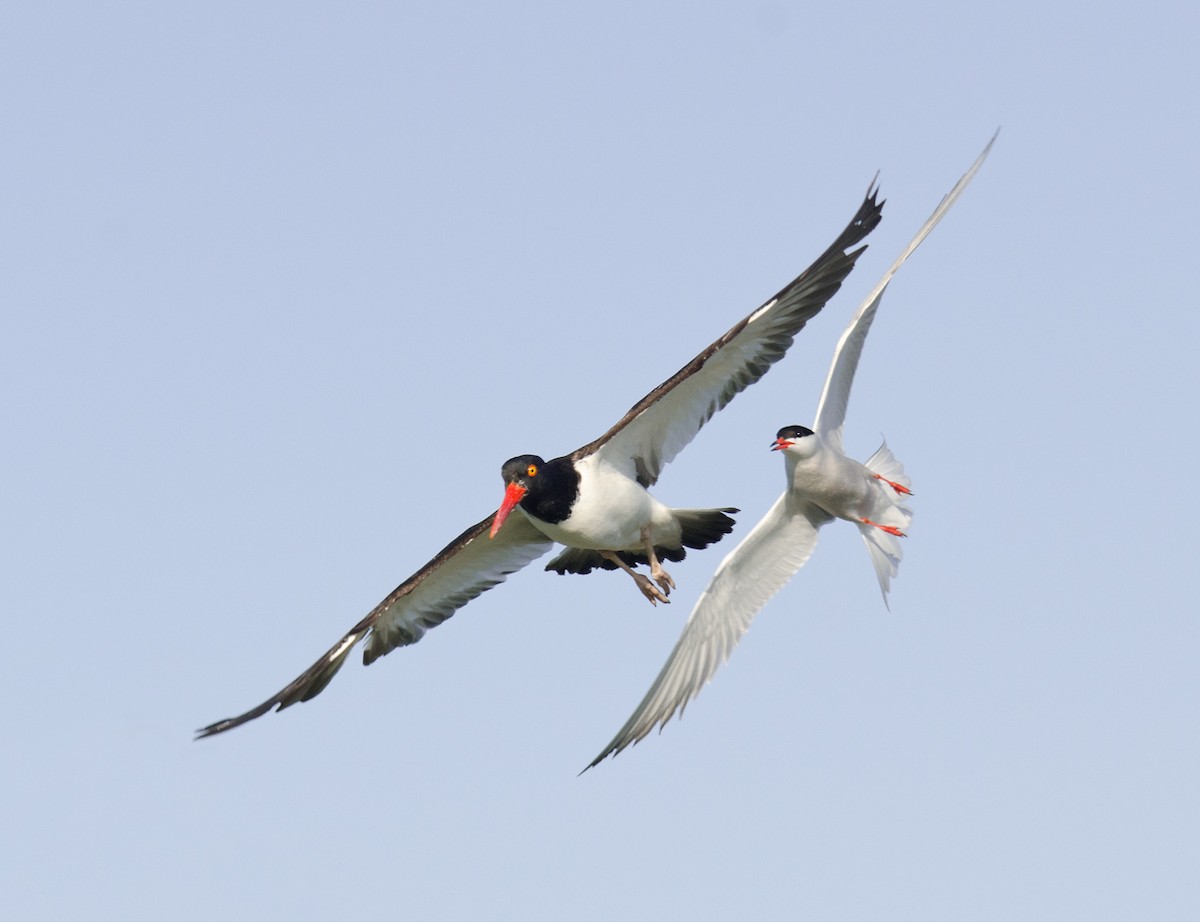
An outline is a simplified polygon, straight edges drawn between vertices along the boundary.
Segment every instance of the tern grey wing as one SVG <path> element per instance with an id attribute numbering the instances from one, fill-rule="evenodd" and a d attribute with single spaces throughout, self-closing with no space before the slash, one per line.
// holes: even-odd
<path id="1" fill-rule="evenodd" d="M 651 687 L 624 726 L 590 764 L 589 768 L 644 738 L 657 725 L 662 726 L 696 696 L 732 652 L 758 612 L 808 560 L 816 546 L 819 528 L 833 518 L 808 501 L 798 500 L 790 490 L 784 493 L 742 542 L 723 560 L 693 609 L 679 639 Z"/>
<path id="2" fill-rule="evenodd" d="M 997 131 L 971 166 L 944 198 L 862 303 L 837 343 L 829 371 L 820 398 L 813 428 L 825 441 L 842 451 L 842 430 L 853 380 L 866 338 L 883 294 L 895 273 L 945 215 L 977 173 L 994 144 Z"/>

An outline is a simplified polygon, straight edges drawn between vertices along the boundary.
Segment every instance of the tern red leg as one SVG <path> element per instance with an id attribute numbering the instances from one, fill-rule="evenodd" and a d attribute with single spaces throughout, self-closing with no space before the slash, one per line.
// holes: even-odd
<path id="1" fill-rule="evenodd" d="M 880 529 L 890 534 L 901 537 L 906 537 L 906 534 L 894 526 L 885 525 L 877 523 L 865 518 L 860 519 L 860 521 L 865 524 L 871 525 Z"/>
<path id="2" fill-rule="evenodd" d="M 906 495 L 912 495 L 912 491 L 910 489 L 903 485 L 883 477 L 879 474 L 873 474 L 875 478 L 879 479 L 888 484 L 898 493 Z"/>

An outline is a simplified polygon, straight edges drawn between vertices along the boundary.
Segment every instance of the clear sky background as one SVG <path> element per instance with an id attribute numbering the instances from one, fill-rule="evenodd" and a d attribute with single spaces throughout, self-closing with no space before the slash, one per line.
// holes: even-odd
<path id="1" fill-rule="evenodd" d="M 6 592 L 0 887 L 9 919 L 375 919 L 1200 919 L 1200 625 L 1196 607 L 1197 311 L 1197 7 L 1191 3 L 763 3 L 10 4 L 2 15 L 0 567 Z M 620 573 L 562 578 L 531 566 L 410 647 L 363 670 L 356 656 L 318 699 L 199 744 L 193 729 L 256 704 L 287 682 L 449 539 L 499 505 L 501 462 L 517 453 L 563 454 L 599 435 L 632 404 L 813 260 L 851 217 L 876 170 L 888 205 L 858 269 L 776 369 L 722 412 L 664 474 L 656 494 L 673 505 L 742 507 L 734 538 L 675 566 L 675 605 L 652 609 Z M 914 480 L 916 518 L 887 612 L 857 532 L 837 524 L 679 723 L 579 777 L 643 695 L 715 566 L 781 491 L 782 462 L 766 448 L 780 425 L 810 422 L 833 346 L 853 309 L 999 125 L 1003 133 L 974 184 L 891 285 L 868 343 L 847 420 L 847 448 L 862 459 L 884 434 Z"/>

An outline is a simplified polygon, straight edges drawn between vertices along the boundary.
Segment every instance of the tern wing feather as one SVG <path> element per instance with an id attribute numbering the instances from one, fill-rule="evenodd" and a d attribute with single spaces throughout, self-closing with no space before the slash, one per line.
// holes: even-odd
<path id="1" fill-rule="evenodd" d="M 944 198 L 862 303 L 837 343 L 828 375 L 821 394 L 813 429 L 838 450 L 842 450 L 842 428 L 846 414 L 851 387 L 866 338 L 883 294 L 895 273 L 945 215 L 977 173 L 987 156 L 996 138 L 995 134 L 972 165 Z"/>
<path id="2" fill-rule="evenodd" d="M 678 711 L 681 715 L 688 702 L 698 694 L 732 652 L 758 612 L 808 560 L 816 546 L 819 528 L 833 518 L 811 503 L 796 500 L 788 490 L 738 546 L 722 561 L 694 608 L 679 639 L 652 686 L 623 727 L 596 758 L 590 763 L 589 768 L 644 738 L 657 725 L 663 725 Z"/>

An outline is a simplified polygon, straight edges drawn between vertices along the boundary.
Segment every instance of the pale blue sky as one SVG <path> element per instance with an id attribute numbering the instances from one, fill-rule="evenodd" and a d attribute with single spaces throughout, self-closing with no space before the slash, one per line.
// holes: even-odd
<path id="1" fill-rule="evenodd" d="M 852 4 L 17 4 L 0 15 L 3 126 L 0 557 L 7 607 L 1 889 L 11 919 L 232 920 L 374 918 L 1063 920 L 1200 918 L 1200 650 L 1190 463 L 1200 455 L 1194 243 L 1198 203 L 1196 5 L 868 3 Z M 501 461 L 522 451 L 556 456 L 597 436 L 634 402 L 810 262 L 847 222 L 876 169 L 888 206 L 860 266 L 779 366 L 719 416 L 665 473 L 656 494 L 677 506 L 742 506 L 738 538 L 779 494 L 783 464 L 766 447 L 780 425 L 809 422 L 834 343 L 856 304 L 1000 124 L 1003 133 L 973 186 L 892 283 L 867 346 L 847 421 L 847 448 L 865 458 L 883 432 L 914 480 L 916 518 L 888 614 L 855 530 L 836 526 L 679 723 L 578 778 L 641 697 L 730 541 L 675 566 L 675 605 L 651 609 L 621 574 L 557 577 L 533 565 L 412 646 L 364 670 L 355 658 L 318 699 L 210 741 L 192 743 L 194 728 L 254 705 L 283 685 L 452 536 L 499 505 Z"/>

